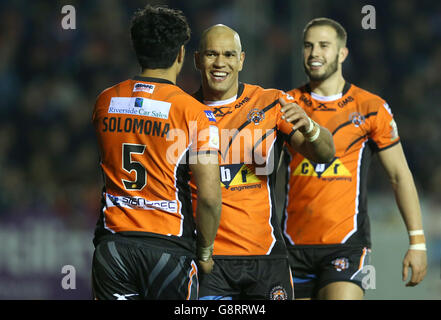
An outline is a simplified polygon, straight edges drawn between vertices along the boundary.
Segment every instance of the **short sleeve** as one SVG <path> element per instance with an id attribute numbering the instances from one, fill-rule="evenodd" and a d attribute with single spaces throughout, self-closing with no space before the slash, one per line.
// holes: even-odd
<path id="1" fill-rule="evenodd" d="M 379 151 L 380 150 L 387 148 L 399 142 L 400 138 L 399 137 L 397 126 L 394 119 L 393 114 L 389 106 L 386 102 L 379 102 L 380 106 L 378 108 L 377 114 L 374 122 L 371 127 L 370 138 L 376 145 Z"/>

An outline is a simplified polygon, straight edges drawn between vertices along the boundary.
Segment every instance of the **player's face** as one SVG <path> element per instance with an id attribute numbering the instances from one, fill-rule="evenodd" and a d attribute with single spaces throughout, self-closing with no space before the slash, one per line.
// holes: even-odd
<path id="1" fill-rule="evenodd" d="M 196 65 L 201 74 L 205 97 L 207 99 L 218 100 L 222 100 L 230 98 L 237 94 L 238 86 L 238 74 L 242 69 L 244 58 L 244 54 L 241 50 L 240 41 L 233 33 L 227 31 L 225 32 L 214 32 L 206 35 L 205 43 L 202 50 L 195 55 Z"/>
<path id="2" fill-rule="evenodd" d="M 336 32 L 333 28 L 326 26 L 316 26 L 309 29 L 305 35 L 304 41 L 303 54 L 304 69 L 311 81 L 325 81 L 341 69 L 340 54 L 339 55 L 340 47 Z"/>

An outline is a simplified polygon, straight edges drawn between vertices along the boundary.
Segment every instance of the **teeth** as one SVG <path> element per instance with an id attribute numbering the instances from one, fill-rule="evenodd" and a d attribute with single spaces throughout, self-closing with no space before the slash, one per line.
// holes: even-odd
<path id="1" fill-rule="evenodd" d="M 213 72 L 212 74 L 217 77 L 223 77 L 227 75 L 227 73 L 225 72 Z"/>
<path id="2" fill-rule="evenodd" d="M 322 63 L 318 62 L 311 62 L 310 65 L 313 66 L 322 66 Z"/>

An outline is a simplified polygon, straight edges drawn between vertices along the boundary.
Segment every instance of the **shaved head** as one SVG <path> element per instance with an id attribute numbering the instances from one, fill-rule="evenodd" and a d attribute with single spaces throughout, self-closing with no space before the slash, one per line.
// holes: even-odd
<path id="1" fill-rule="evenodd" d="M 217 101 L 230 98 L 237 94 L 239 82 L 239 72 L 242 70 L 245 54 L 242 50 L 240 38 L 236 31 L 222 24 L 217 24 L 207 29 L 202 33 L 198 51 L 195 54 L 195 66 L 201 72 L 202 88 L 205 99 L 213 101 Z"/>
<path id="2" fill-rule="evenodd" d="M 201 52 L 206 49 L 207 43 L 210 39 L 214 38 L 223 37 L 231 37 L 233 38 L 238 51 L 241 52 L 242 50 L 241 42 L 239 34 L 231 28 L 225 25 L 221 24 L 217 24 L 210 27 L 203 31 L 200 41 L 198 49 Z"/>

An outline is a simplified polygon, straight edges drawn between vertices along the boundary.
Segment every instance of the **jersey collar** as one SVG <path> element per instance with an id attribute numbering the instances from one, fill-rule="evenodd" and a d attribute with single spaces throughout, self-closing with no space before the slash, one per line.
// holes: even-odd
<path id="1" fill-rule="evenodd" d="M 343 88 L 342 92 L 335 95 L 329 96 L 322 96 L 315 93 L 311 91 L 311 89 L 309 84 L 310 83 L 306 84 L 306 91 L 310 94 L 312 98 L 316 100 L 328 102 L 337 100 L 341 98 L 348 92 L 351 87 L 351 85 L 349 82 L 345 82 L 344 88 Z"/>
<path id="2" fill-rule="evenodd" d="M 175 85 L 174 83 L 166 79 L 150 77 L 145 77 L 137 75 L 138 76 L 133 77 L 134 81 L 135 80 L 146 82 L 149 82 L 162 83 Z"/>
<path id="3" fill-rule="evenodd" d="M 203 103 L 204 103 L 204 99 L 202 90 L 202 86 L 198 89 L 199 90 L 192 95 L 199 101 Z M 237 94 L 235 99 L 230 101 L 231 102 L 235 101 L 236 100 L 241 96 L 244 90 L 244 83 L 240 82 L 239 83 Z M 217 103 L 214 101 L 208 101 L 211 103 Z M 231 99 L 227 99 L 227 103 L 229 103 L 228 101 Z M 221 102 L 220 100 L 219 102 Z M 224 100 L 223 102 L 225 102 Z"/>

